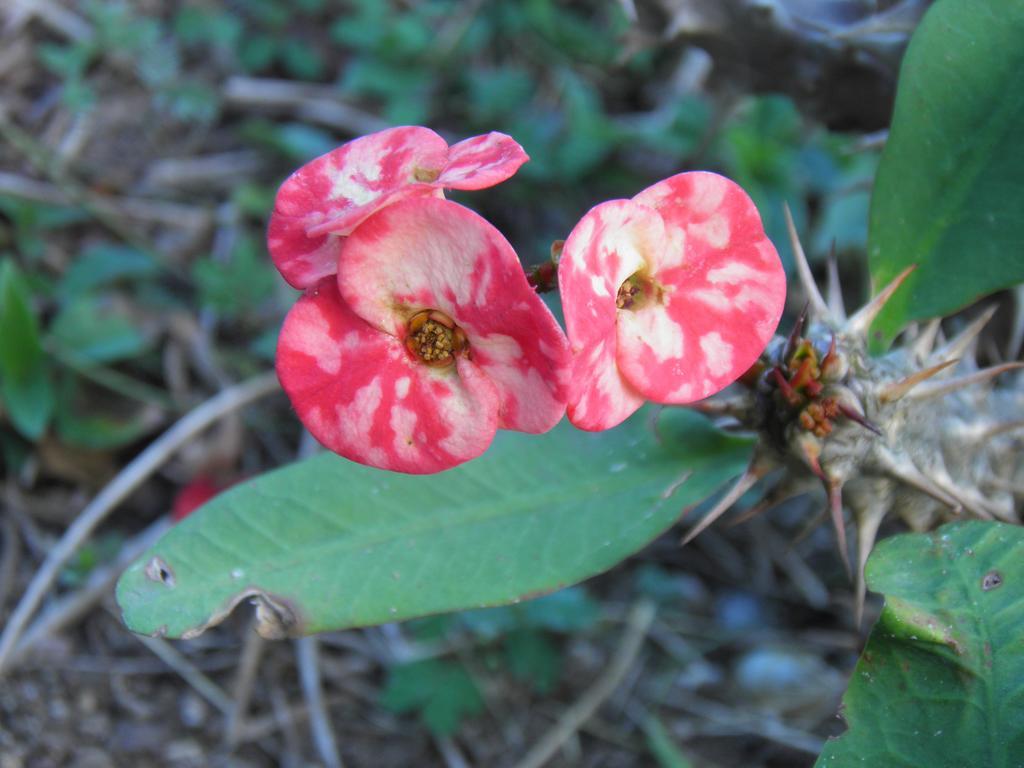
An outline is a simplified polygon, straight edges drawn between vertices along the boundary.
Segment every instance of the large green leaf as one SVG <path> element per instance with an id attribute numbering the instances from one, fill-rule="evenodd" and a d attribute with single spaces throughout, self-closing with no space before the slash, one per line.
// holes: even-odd
<path id="1" fill-rule="evenodd" d="M 411 476 L 368 469 L 327 453 L 283 468 L 229 490 L 178 525 L 123 575 L 116 591 L 126 624 L 136 632 L 189 637 L 223 618 L 240 600 L 253 595 L 262 609 L 264 633 L 275 634 L 274 619 L 290 634 L 370 625 L 439 612 L 509 603 L 566 586 L 607 569 L 660 534 L 676 520 L 682 508 L 703 498 L 742 468 L 749 456 L 750 442 L 718 433 L 700 415 L 674 410 L 662 414 L 656 431 L 646 411 L 615 430 L 595 434 L 578 431 L 564 423 L 544 437 L 502 432 L 485 456 L 436 476 Z"/>
<path id="2" fill-rule="evenodd" d="M 908 320 L 944 315 L 987 293 L 1024 281 L 1024 86 L 1024 3 L 1020 0 L 939 0 L 926 14 L 911 41 L 902 66 L 891 132 L 879 166 L 870 211 L 869 256 L 874 289 L 878 291 L 909 264 L 918 268 L 881 314 L 873 327 L 881 343 L 888 343 Z"/>
<path id="3" fill-rule="evenodd" d="M 843 768 L 847 766 L 883 766 L 890 768 L 1019 768 L 1024 762 L 1024 527 L 974 521 L 946 525 L 932 534 L 908 534 L 891 538 L 879 544 L 866 566 L 869 587 L 886 595 L 885 607 L 856 668 L 843 702 L 848 731 L 826 745 L 816 768 Z"/>

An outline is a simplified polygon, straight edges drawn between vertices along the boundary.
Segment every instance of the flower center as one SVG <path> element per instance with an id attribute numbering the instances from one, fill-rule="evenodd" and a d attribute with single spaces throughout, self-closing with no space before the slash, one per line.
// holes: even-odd
<path id="1" fill-rule="evenodd" d="M 418 182 L 425 183 L 431 183 L 435 181 L 439 178 L 441 172 L 440 169 L 435 169 L 416 167 L 413 172 L 414 179 Z"/>
<path id="2" fill-rule="evenodd" d="M 638 271 L 624 281 L 617 292 L 616 305 L 618 309 L 637 310 L 652 302 L 661 300 L 662 288 L 654 280 Z"/>
<path id="3" fill-rule="evenodd" d="M 432 368 L 451 365 L 458 354 L 468 353 L 468 341 L 464 332 L 445 314 L 436 310 L 423 310 L 413 315 L 409 320 L 405 344 L 410 353 Z"/>

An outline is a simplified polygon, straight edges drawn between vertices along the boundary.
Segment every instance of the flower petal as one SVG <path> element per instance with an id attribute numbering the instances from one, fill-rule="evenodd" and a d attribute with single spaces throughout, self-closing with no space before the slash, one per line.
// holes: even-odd
<path id="1" fill-rule="evenodd" d="M 478 456 L 490 445 L 497 427 L 498 396 L 488 377 L 469 361 L 461 361 L 457 369 L 433 369 L 413 361 L 400 340 L 373 328 L 352 312 L 340 298 L 334 279 L 327 279 L 299 299 L 287 316 L 279 338 L 276 362 L 278 376 L 301 421 L 317 439 L 329 449 L 356 462 L 385 469 L 417 474 L 441 471 Z"/>
<path id="2" fill-rule="evenodd" d="M 755 362 L 777 327 L 785 300 L 785 274 L 775 248 L 765 235 L 755 204 L 738 185 L 714 173 L 696 172 L 676 175 L 641 192 L 633 200 L 656 208 L 665 221 L 667 240 L 680 246 L 662 249 L 652 276 L 665 287 L 664 304 L 620 313 L 617 358 L 622 373 L 645 398 L 664 403 L 687 403 L 707 397 L 729 385 Z"/>
<path id="3" fill-rule="evenodd" d="M 275 265 L 292 285 L 299 288 L 308 287 L 323 275 L 333 273 L 332 258 L 336 261 L 338 244 L 325 241 L 324 236 L 330 233 L 340 236 L 346 235 L 364 218 L 380 207 L 408 195 L 435 195 L 435 185 L 422 182 L 422 178 L 436 177 L 446 165 L 448 149 L 445 141 L 432 130 L 421 127 L 400 127 L 386 130 L 356 139 L 302 166 L 282 184 L 277 194 L 268 234 L 268 247 Z"/>
<path id="4" fill-rule="evenodd" d="M 302 227 L 296 226 L 294 221 L 272 212 L 267 233 L 268 248 L 276 267 L 288 283 L 295 288 L 301 289 L 314 285 L 324 277 L 335 274 L 344 238 L 331 233 L 310 237 Z"/>
<path id="5" fill-rule="evenodd" d="M 584 216 L 566 240 L 559 265 L 559 284 L 568 335 L 574 357 L 569 395 L 568 416 L 575 426 L 589 430 L 603 430 L 617 425 L 643 404 L 643 398 L 619 373 L 616 361 L 617 294 L 623 282 L 654 259 L 664 242 L 664 225 L 660 216 L 647 207 L 625 200 L 615 200 L 598 205 Z"/>
<path id="6" fill-rule="evenodd" d="M 402 340 L 410 317 L 424 308 L 444 312 L 467 334 L 471 361 L 494 383 L 501 401 L 499 427 L 539 433 L 550 429 L 564 414 L 569 354 L 566 338 L 551 313 L 529 285 L 514 250 L 494 227 L 471 211 L 448 200 L 417 198 L 395 203 L 367 220 L 348 238 L 337 281 L 345 301 L 368 323 Z"/>
<path id="7" fill-rule="evenodd" d="M 499 132 L 492 132 L 485 135 L 470 138 L 451 146 L 448 155 L 448 163 L 436 183 L 444 187 L 468 190 L 477 190 L 492 186 L 509 178 L 529 159 L 522 147 L 511 137 Z"/>

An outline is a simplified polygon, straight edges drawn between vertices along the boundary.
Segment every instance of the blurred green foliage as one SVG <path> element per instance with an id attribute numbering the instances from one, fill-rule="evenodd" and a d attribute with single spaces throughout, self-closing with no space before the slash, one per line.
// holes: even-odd
<path id="1" fill-rule="evenodd" d="M 80 587 L 84 585 L 94 570 L 115 560 L 125 542 L 124 535 L 118 532 L 107 532 L 98 536 L 79 549 L 59 574 L 59 582 L 62 586 L 70 588 Z"/>
<path id="2" fill-rule="evenodd" d="M 97 64 L 105 59 L 131 68 L 159 110 L 181 121 L 210 124 L 220 113 L 217 79 L 238 74 L 320 83 L 334 88 L 339 98 L 393 124 L 424 124 L 457 131 L 451 139 L 498 129 L 515 137 L 532 157 L 511 186 L 477 197 L 486 214 L 503 229 L 517 226 L 529 233 L 512 239 L 530 261 L 539 261 L 552 239 L 562 238 L 585 210 L 602 199 L 631 196 L 660 177 L 691 168 L 722 171 L 744 185 L 760 208 L 769 233 L 789 261 L 781 206 L 788 201 L 800 230 L 814 229 L 806 241 L 814 257 L 835 242 L 839 250 L 862 251 L 866 237 L 867 183 L 874 172 L 875 156 L 852 151 L 852 142 L 806 125 L 790 102 L 782 97 L 722 99 L 695 92 L 671 93 L 672 56 L 632 39 L 621 3 L 529 0 L 519 3 L 468 3 L 457 0 L 301 0 L 256 0 L 242 4 L 182 3 L 164 17 L 143 14 L 124 0 L 86 0 L 81 8 L 96 32 L 86 41 L 40 46 L 39 60 L 62 79 L 64 101 L 78 110 L 96 107 Z M 280 156 L 283 169 L 322 154 L 349 138 L 317 125 L 249 117 L 237 124 L 237 137 Z M 536 225 L 524 228 L 508 208 L 529 205 Z M 270 197 L 272 183 L 259 196 Z"/>
<path id="3" fill-rule="evenodd" d="M 672 736 L 661 721 L 655 715 L 651 715 L 644 721 L 643 728 L 648 749 L 661 768 L 693 768 L 693 762 L 686 757 L 675 744 Z"/>
<path id="4" fill-rule="evenodd" d="M 483 700 L 472 678 L 462 665 L 454 661 L 434 659 L 398 665 L 391 668 L 387 683 L 381 694 L 381 705 L 395 713 L 416 712 L 424 725 L 432 732 L 438 735 L 450 735 L 456 731 L 464 718 L 482 712 Z"/>
<path id="5" fill-rule="evenodd" d="M 31 303 L 31 295 L 14 262 L 5 257 L 0 265 L 0 328 L 4 329 L 0 336 L 0 391 L 5 409 L 16 429 L 27 438 L 34 439 L 39 437 L 45 429 L 52 414 L 55 403 L 51 375 L 43 352 L 39 324 Z"/>
<path id="6" fill-rule="evenodd" d="M 5 465 L 14 470 L 25 457 L 27 445 L 17 448 L 20 440 L 39 441 L 52 424 L 61 440 L 69 445 L 97 449 L 113 449 L 139 438 L 152 424 L 143 415 L 140 403 L 166 405 L 167 397 L 154 387 L 139 384 L 131 377 L 106 366 L 126 361 L 137 361 L 153 353 L 153 339 L 133 314 L 131 304 L 104 287 L 155 277 L 157 267 L 148 257 L 126 248 L 99 246 L 83 251 L 82 260 L 68 269 L 58 281 L 37 273 L 31 286 L 21 275 L 13 256 L 4 257 L 0 266 L 0 353 L 0 402 L 16 434 L 2 428 Z M 91 389 L 97 383 L 104 392 L 102 397 Z"/>
<path id="7" fill-rule="evenodd" d="M 600 606 L 583 587 L 576 586 L 520 604 L 439 615 L 409 622 L 408 626 L 414 638 L 425 643 L 461 638 L 471 641 L 476 662 L 491 672 L 504 673 L 528 685 L 540 696 L 549 693 L 557 683 L 563 668 L 563 655 L 555 636 L 584 632 L 594 627 L 600 617 Z M 453 733 L 464 718 L 477 714 L 483 707 L 476 685 L 462 664 L 453 660 L 431 659 L 395 666 L 390 672 L 381 700 L 383 706 L 395 712 L 417 712 L 426 726 L 436 734 Z"/>
<path id="8" fill-rule="evenodd" d="M 478 644 L 482 663 L 490 670 L 504 670 L 517 680 L 526 684 L 539 694 L 548 693 L 557 683 L 563 667 L 562 652 L 555 636 L 588 631 L 596 625 L 600 617 L 600 606 L 587 592 L 585 588 L 576 586 L 519 604 L 435 616 L 410 622 L 408 626 L 417 640 L 428 642 L 468 635 Z"/>
<path id="9" fill-rule="evenodd" d="M 224 261 L 205 259 L 196 261 L 193 266 L 192 276 L 201 306 L 211 308 L 227 319 L 241 319 L 254 309 L 266 304 L 272 297 L 278 278 L 266 255 L 264 245 L 249 233 L 242 233 L 238 237 L 231 251 L 230 258 Z"/>
<path id="10" fill-rule="evenodd" d="M 213 88 L 185 72 L 182 46 L 159 18 L 138 13 L 130 3 L 117 0 L 84 0 L 80 7 L 94 32 L 90 37 L 65 43 L 53 43 L 40 45 L 37 52 L 40 63 L 63 80 L 62 100 L 73 111 L 83 111 L 97 107 L 103 98 L 91 81 L 90 71 L 103 57 L 111 57 L 120 67 L 130 67 L 138 81 L 152 94 L 154 105 L 176 119 L 208 123 L 217 116 L 219 108 L 217 94 Z"/>

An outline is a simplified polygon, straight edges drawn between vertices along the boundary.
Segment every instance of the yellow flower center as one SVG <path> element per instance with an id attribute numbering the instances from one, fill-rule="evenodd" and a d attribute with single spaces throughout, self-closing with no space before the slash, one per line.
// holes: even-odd
<path id="1" fill-rule="evenodd" d="M 441 172 L 440 169 L 433 169 L 416 167 L 413 172 L 414 179 L 418 182 L 425 183 L 431 183 L 435 181 L 439 178 Z"/>
<path id="2" fill-rule="evenodd" d="M 413 315 L 409 320 L 405 344 L 410 353 L 427 365 L 433 367 L 445 367 L 454 363 L 456 354 L 468 354 L 469 344 L 465 334 L 446 314 L 436 310 L 423 310 Z"/>

